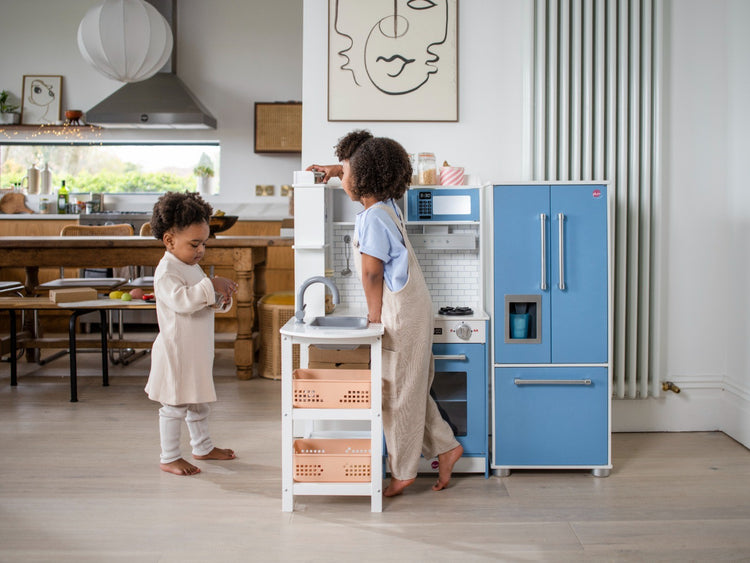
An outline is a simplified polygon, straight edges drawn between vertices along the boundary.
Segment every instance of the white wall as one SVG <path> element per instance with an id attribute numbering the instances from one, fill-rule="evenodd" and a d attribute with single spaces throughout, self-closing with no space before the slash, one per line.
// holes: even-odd
<path id="1" fill-rule="evenodd" d="M 730 0 L 728 4 L 727 23 L 728 97 L 727 188 L 728 246 L 726 252 L 728 263 L 728 275 L 727 294 L 732 304 L 722 308 L 723 318 L 727 318 L 727 374 L 725 385 L 727 392 L 721 410 L 732 413 L 725 422 L 726 431 L 745 445 L 750 445 L 750 344 L 750 299 L 748 292 L 750 281 L 750 192 L 746 176 L 750 144 L 750 108 L 747 103 L 750 98 L 750 36 L 747 32 L 747 25 L 750 20 L 750 3 L 744 0 Z"/>
<path id="2" fill-rule="evenodd" d="M 526 139 L 524 117 L 531 110 L 527 105 L 530 101 L 525 94 L 528 51 L 531 26 L 531 3 L 517 0 L 464 0 L 460 3 L 458 24 L 459 58 L 459 121 L 454 123 L 327 122 L 327 25 L 328 5 L 326 0 L 304 0 L 303 141 L 302 163 L 334 163 L 333 147 L 338 139 L 354 128 L 368 128 L 374 135 L 396 138 L 409 152 L 434 152 L 439 163 L 447 160 L 452 165 L 465 167 L 466 173 L 475 175 L 483 181 L 519 180 L 528 178 L 525 145 Z"/>
<path id="3" fill-rule="evenodd" d="M 750 303 L 747 298 L 750 200 L 744 176 L 750 148 L 750 112 L 746 104 L 750 96 L 750 41 L 745 30 L 750 17 L 750 4 L 742 0 L 665 0 L 665 67 L 663 152 L 664 236 L 663 324 L 662 337 L 664 358 L 661 379 L 675 381 L 683 391 L 678 395 L 667 393 L 657 400 L 615 402 L 614 409 L 616 428 L 623 430 L 701 430 L 720 429 L 750 446 L 750 381 L 748 347 Z"/>
<path id="4" fill-rule="evenodd" d="M 254 102 L 302 100 L 302 3 L 298 0 L 210 0 L 178 0 L 177 74 L 218 120 L 218 129 L 205 131 L 106 131 L 101 138 L 142 140 L 183 139 L 218 140 L 221 144 L 221 160 L 222 198 L 254 202 L 256 183 L 277 185 L 292 183 L 291 171 L 299 169 L 300 155 L 258 155 L 253 150 Z M 8 89 L 19 97 L 24 74 L 51 74 L 63 76 L 62 109 L 89 109 L 122 85 L 101 75 L 85 62 L 78 51 L 76 36 L 79 23 L 88 9 L 97 4 L 100 0 L 3 0 L 0 12 L 0 51 L 4 54 L 0 69 L 0 89 Z"/>

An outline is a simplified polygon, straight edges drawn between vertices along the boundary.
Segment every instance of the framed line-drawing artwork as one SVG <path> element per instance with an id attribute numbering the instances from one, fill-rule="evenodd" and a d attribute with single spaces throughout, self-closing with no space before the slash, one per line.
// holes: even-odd
<path id="1" fill-rule="evenodd" d="M 457 34 L 458 0 L 329 0 L 328 65 L 328 121 L 458 121 L 458 41 Z"/>
<path id="2" fill-rule="evenodd" d="M 24 75 L 23 80 L 22 111 L 21 124 L 56 124 L 60 119 L 62 84 L 62 76 L 52 75 Z"/>

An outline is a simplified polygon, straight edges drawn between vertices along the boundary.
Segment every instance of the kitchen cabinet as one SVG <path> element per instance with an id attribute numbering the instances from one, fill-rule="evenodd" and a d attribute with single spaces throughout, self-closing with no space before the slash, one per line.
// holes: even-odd
<path id="1" fill-rule="evenodd" d="M 495 186 L 493 190 L 494 247 L 493 256 L 494 344 L 493 409 L 493 468 L 504 476 L 513 468 L 591 468 L 598 476 L 608 475 L 610 467 L 611 323 L 610 314 L 611 294 L 610 281 L 612 208 L 606 184 L 526 184 Z"/>

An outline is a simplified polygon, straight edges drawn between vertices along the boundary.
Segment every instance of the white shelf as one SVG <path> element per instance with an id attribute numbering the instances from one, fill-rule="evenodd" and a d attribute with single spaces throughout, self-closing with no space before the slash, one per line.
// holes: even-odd
<path id="1" fill-rule="evenodd" d="M 362 330 L 314 330 L 297 322 L 292 317 L 281 329 L 282 383 L 282 512 L 293 512 L 295 495 L 327 495 L 370 496 L 371 512 L 382 512 L 382 458 L 383 454 L 382 399 L 382 343 L 383 327 L 379 323 Z M 294 408 L 292 375 L 293 367 L 293 344 L 300 344 L 300 368 L 306 368 L 308 359 L 307 347 L 312 344 L 370 344 L 370 393 L 371 409 L 330 409 Z M 307 421 L 311 437 L 330 439 L 337 438 L 362 438 L 370 440 L 370 482 L 345 482 L 331 483 L 294 481 L 294 421 Z M 369 421 L 369 430 L 348 430 L 314 431 L 313 422 L 326 420 L 349 421 Z"/>
<path id="2" fill-rule="evenodd" d="M 369 496 L 375 494 L 382 494 L 382 491 L 373 492 L 373 484 L 369 482 L 361 483 L 305 483 L 295 482 L 293 486 L 293 493 L 299 495 L 315 495 L 338 496 Z M 379 484 L 377 489 L 382 489 Z"/>
<path id="3" fill-rule="evenodd" d="M 330 244 L 323 244 L 321 245 L 294 245 L 291 247 L 295 250 L 308 251 L 314 251 L 325 250 Z"/>
<path id="4" fill-rule="evenodd" d="M 300 408 L 293 408 L 292 415 L 293 420 L 370 420 L 374 417 L 380 417 L 380 413 L 373 410 L 375 409 L 322 409 Z"/>
<path id="5" fill-rule="evenodd" d="M 371 439 L 371 432 L 366 430 L 329 430 L 325 431 L 315 430 L 308 436 L 306 436 L 306 439 Z"/>

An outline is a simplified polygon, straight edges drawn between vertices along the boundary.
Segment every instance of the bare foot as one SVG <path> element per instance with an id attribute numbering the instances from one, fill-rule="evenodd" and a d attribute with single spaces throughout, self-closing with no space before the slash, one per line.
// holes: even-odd
<path id="1" fill-rule="evenodd" d="M 447 488 L 450 480 L 453 468 L 458 459 L 463 455 L 463 447 L 459 444 L 458 446 L 448 451 L 438 455 L 439 475 L 438 479 L 431 489 L 437 491 Z"/>
<path id="2" fill-rule="evenodd" d="M 222 449 L 214 447 L 208 454 L 199 456 L 200 455 L 193 455 L 194 459 L 203 460 L 230 460 L 236 458 L 234 451 L 230 449 Z"/>
<path id="3" fill-rule="evenodd" d="M 161 470 L 170 473 L 178 475 L 192 475 L 202 472 L 199 468 L 195 466 L 180 457 L 179 459 L 168 463 L 161 463 L 160 466 Z"/>
<path id="4" fill-rule="evenodd" d="M 386 497 L 391 497 L 396 496 L 402 493 L 406 487 L 415 482 L 415 478 L 407 480 L 401 480 L 392 478 L 389 485 L 386 488 L 382 494 Z"/>

